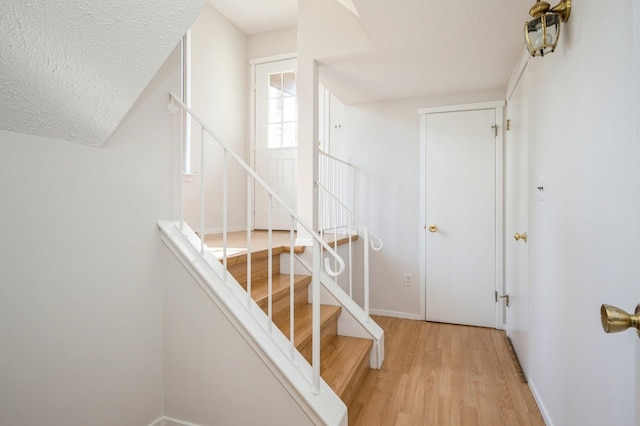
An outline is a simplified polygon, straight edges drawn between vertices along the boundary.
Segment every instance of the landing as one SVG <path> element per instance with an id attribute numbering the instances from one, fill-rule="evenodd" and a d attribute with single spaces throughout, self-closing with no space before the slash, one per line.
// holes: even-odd
<path id="1" fill-rule="evenodd" d="M 227 233 L 227 254 L 229 258 L 246 254 L 247 250 L 247 231 L 240 231 Z M 251 250 L 252 254 L 268 250 L 268 231 L 264 230 L 255 230 L 251 232 Z M 290 231 L 272 231 L 272 237 L 273 247 L 278 249 L 279 252 L 290 252 Z M 218 259 L 222 258 L 223 248 L 223 234 L 210 234 L 205 236 L 205 244 L 209 247 L 211 251 Z M 349 235 L 325 233 L 323 235 L 325 241 L 333 248 L 337 240 L 337 246 L 349 243 Z M 294 250 L 297 254 L 304 252 L 305 246 L 294 246 Z M 351 237 L 352 242 L 358 240 L 358 235 L 354 233 Z M 294 232 L 294 242 L 298 233 Z"/>

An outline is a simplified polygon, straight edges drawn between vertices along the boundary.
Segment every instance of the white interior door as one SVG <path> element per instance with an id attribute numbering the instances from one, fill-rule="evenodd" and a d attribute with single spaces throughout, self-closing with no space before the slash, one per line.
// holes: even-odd
<path id="1" fill-rule="evenodd" d="M 426 186 L 425 204 L 427 230 L 425 243 L 426 319 L 432 321 L 490 327 L 496 327 L 496 306 L 494 292 L 496 288 L 496 131 L 496 109 L 475 110 L 427 114 L 425 121 Z"/>
<path id="2" fill-rule="evenodd" d="M 505 155 L 506 159 L 506 177 L 505 184 L 506 206 L 506 285 L 509 296 L 509 304 L 507 318 L 507 332 L 519 361 L 525 376 L 527 376 L 529 368 L 529 299 L 528 276 L 528 240 L 514 238 L 515 234 L 524 235 L 528 230 L 528 208 L 529 204 L 528 177 L 528 110 L 527 105 L 528 83 L 528 74 L 525 68 L 507 104 L 510 129 L 506 135 Z"/>
<path id="3" fill-rule="evenodd" d="M 255 65 L 256 86 L 255 101 L 255 170 L 287 205 L 296 211 L 297 118 L 296 59 L 273 62 Z M 291 218 L 282 205 L 274 200 L 270 203 L 266 191 L 259 185 L 255 187 L 255 229 L 289 229 L 291 225 Z"/>

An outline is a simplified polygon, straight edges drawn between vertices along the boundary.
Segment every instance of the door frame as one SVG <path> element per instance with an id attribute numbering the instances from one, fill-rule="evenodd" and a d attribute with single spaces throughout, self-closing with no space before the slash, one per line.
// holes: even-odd
<path id="1" fill-rule="evenodd" d="M 297 52 L 291 52 L 283 54 L 251 59 L 249 62 L 250 66 L 250 79 L 249 83 L 250 93 L 249 124 L 249 165 L 255 173 L 256 167 L 255 159 L 256 145 L 256 66 L 268 63 L 289 60 L 298 58 Z M 255 185 L 252 185 L 252 192 L 251 197 L 254 207 L 251 217 L 251 223 L 246 225 L 255 230 Z"/>
<path id="2" fill-rule="evenodd" d="M 496 123 L 498 130 L 496 138 L 495 161 L 496 170 L 495 187 L 495 218 L 496 246 L 495 267 L 496 281 L 495 285 L 496 291 L 504 292 L 504 167 L 503 161 L 504 155 L 504 110 L 506 102 L 502 100 L 484 102 L 424 108 L 417 110 L 420 117 L 420 152 L 419 156 L 420 164 L 420 232 L 420 318 L 426 321 L 426 236 L 427 231 L 426 208 L 426 118 L 427 114 L 479 110 L 494 109 L 496 113 Z M 505 315 L 497 309 L 498 305 L 496 303 L 496 329 L 505 329 Z"/>
<path id="3" fill-rule="evenodd" d="M 508 119 L 509 109 L 509 101 L 521 80 L 524 73 L 529 65 L 529 56 L 528 52 L 524 52 L 521 57 L 509 80 L 509 84 L 507 85 L 506 100 L 507 104 L 505 108 L 505 120 Z M 510 266 L 510 257 L 506 250 L 507 245 L 505 240 L 504 267 L 505 275 L 504 294 L 509 294 L 510 288 L 507 278 L 507 271 Z M 504 321 L 505 325 L 505 330 L 509 337 L 509 309 L 505 309 L 505 317 Z M 507 210 L 506 198 L 505 200 L 505 226 L 507 225 L 506 218 Z M 529 207 L 529 200 L 527 195 L 527 210 Z M 529 286 L 529 281 L 527 278 L 527 289 Z M 529 159 L 529 154 L 527 154 L 527 162 Z M 529 170 L 527 167 L 527 174 L 529 174 Z M 505 134 L 505 140 L 507 137 L 506 132 Z M 506 162 L 507 158 L 505 157 L 504 161 Z M 527 218 L 527 229 L 528 227 L 528 220 Z M 531 339 L 529 339 L 529 343 L 531 343 Z M 530 348 L 528 353 L 531 353 Z M 527 141 L 527 147 L 529 146 Z"/>

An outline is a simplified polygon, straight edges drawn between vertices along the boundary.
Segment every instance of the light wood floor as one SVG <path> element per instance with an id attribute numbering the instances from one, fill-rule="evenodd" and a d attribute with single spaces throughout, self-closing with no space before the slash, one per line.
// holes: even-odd
<path id="1" fill-rule="evenodd" d="M 370 370 L 349 411 L 349 425 L 356 425 L 521 425 L 545 425 L 529 388 L 520 378 L 510 354 L 504 333 L 498 330 L 407 320 L 375 316 L 375 320 L 385 331 L 385 359 L 382 370 Z"/>
<path id="2" fill-rule="evenodd" d="M 229 232 L 227 238 L 228 256 L 230 257 L 246 253 L 247 241 L 247 234 L 245 230 L 238 232 Z M 268 231 L 256 230 L 251 233 L 252 252 L 264 250 L 268 249 Z M 205 236 L 205 243 L 217 257 L 222 257 L 223 238 L 223 234 L 211 234 Z M 283 246 L 288 247 L 290 243 L 290 231 L 272 231 L 272 242 L 274 247 Z M 337 233 L 337 237 L 332 233 L 324 233 L 323 238 L 332 248 L 336 239 L 339 245 L 348 242 L 348 236 Z M 358 235 L 352 235 L 353 242 L 358 239 Z M 294 240 L 296 235 L 294 231 Z"/>

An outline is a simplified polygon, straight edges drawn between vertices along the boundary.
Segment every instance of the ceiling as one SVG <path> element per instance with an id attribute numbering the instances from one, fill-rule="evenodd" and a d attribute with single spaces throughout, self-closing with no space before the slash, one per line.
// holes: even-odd
<path id="1" fill-rule="evenodd" d="M 351 104 L 378 100 L 498 90 L 505 88 L 511 73 L 524 50 L 522 29 L 533 0 L 485 0 L 481 1 L 457 0 L 333 0 L 342 3 L 347 2 L 358 12 L 352 19 L 369 41 L 366 48 L 346 53 L 337 47 L 333 56 L 326 48 L 316 57 L 320 62 L 321 81 L 346 103 Z M 250 34 L 296 24 L 297 0 L 209 0 L 212 4 L 240 28 Z M 300 0 L 300 5 L 314 3 L 333 12 L 324 14 L 314 11 L 312 27 L 329 29 L 316 35 L 320 39 L 343 33 L 354 33 L 355 29 L 337 28 L 336 10 L 327 4 L 332 0 Z M 298 19 L 304 19 L 301 13 Z"/>
<path id="2" fill-rule="evenodd" d="M 245 33 L 249 35 L 294 26 L 297 24 L 298 5 L 298 0 L 209 0 L 209 3 Z"/>
<path id="3" fill-rule="evenodd" d="M 0 129 L 99 146 L 103 145 L 120 123 L 142 91 L 175 47 L 205 5 L 207 0 L 156 0 L 152 2 L 138 2 L 79 0 L 68 1 L 52 0 L 3 1 L 0 16 L 0 111 Z"/>

